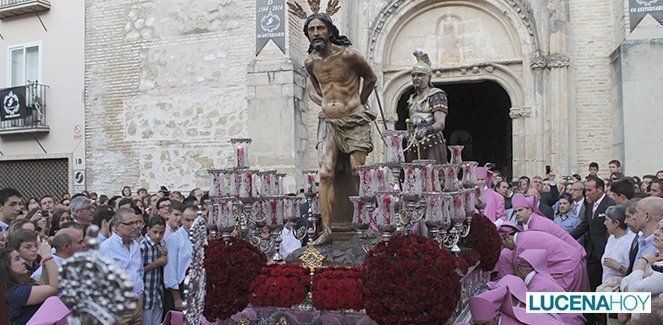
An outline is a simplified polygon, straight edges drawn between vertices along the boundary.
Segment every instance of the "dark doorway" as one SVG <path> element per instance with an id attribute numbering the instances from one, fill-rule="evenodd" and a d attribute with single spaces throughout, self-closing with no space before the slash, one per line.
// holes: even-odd
<path id="1" fill-rule="evenodd" d="M 446 120 L 446 127 L 444 134 L 449 145 L 465 145 L 463 159 L 467 161 L 477 161 L 482 165 L 488 162 L 496 163 L 496 169 L 507 175 L 511 175 L 512 167 L 512 127 L 509 112 L 511 105 L 510 98 L 504 89 L 498 84 L 492 81 L 482 81 L 473 83 L 435 84 L 435 87 L 441 88 L 447 93 L 449 102 L 449 113 Z M 395 129 L 406 129 L 405 121 L 408 117 L 407 106 L 407 100 L 414 91 L 414 88 L 409 88 L 399 100 L 397 110 L 399 118 Z"/>

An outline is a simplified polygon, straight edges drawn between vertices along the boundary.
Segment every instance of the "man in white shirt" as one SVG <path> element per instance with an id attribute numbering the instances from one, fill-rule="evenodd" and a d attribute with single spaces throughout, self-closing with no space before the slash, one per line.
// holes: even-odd
<path id="1" fill-rule="evenodd" d="M 7 230 L 10 223 L 16 219 L 20 212 L 20 204 L 22 196 L 16 189 L 10 188 L 3 188 L 0 192 L 0 229 L 3 233 L 5 238 L 7 238 Z"/>
<path id="2" fill-rule="evenodd" d="M 55 262 L 58 266 L 61 266 L 64 260 L 72 256 L 77 252 L 83 250 L 86 246 L 82 229 L 70 228 L 66 228 L 58 231 L 55 235 L 52 242 L 53 246 L 56 250 L 55 254 L 52 255 Z M 43 266 L 40 266 L 32 275 L 31 277 L 36 280 L 42 280 L 42 282 L 47 283 L 47 277 L 41 278 Z"/>
<path id="3" fill-rule="evenodd" d="M 127 208 L 119 208 L 116 212 L 113 218 L 113 234 L 99 246 L 99 253 L 106 257 L 113 260 L 117 266 L 125 272 L 133 285 L 132 299 L 136 304 L 136 308 L 122 315 L 119 324 L 134 324 L 138 325 L 143 323 L 142 317 L 143 313 L 144 269 L 140 246 L 135 239 L 139 237 L 144 222 L 142 216 L 135 214 L 134 210 Z"/>
<path id="4" fill-rule="evenodd" d="M 172 294 L 172 306 L 167 293 L 167 297 L 166 308 L 182 309 L 182 298 L 180 290 L 180 286 L 183 282 L 185 278 L 187 270 L 191 262 L 193 251 L 192 244 L 189 238 L 189 231 L 192 224 L 197 216 L 198 208 L 193 205 L 187 205 L 183 210 L 181 221 L 181 227 L 169 237 L 166 243 L 168 254 L 168 262 L 164 268 L 164 284 L 166 288 L 166 292 Z"/>
<path id="5" fill-rule="evenodd" d="M 163 240 L 165 241 L 180 228 L 181 224 L 181 219 L 184 208 L 183 204 L 177 201 L 169 201 L 169 213 L 165 216 L 166 222 L 166 227 Z"/>

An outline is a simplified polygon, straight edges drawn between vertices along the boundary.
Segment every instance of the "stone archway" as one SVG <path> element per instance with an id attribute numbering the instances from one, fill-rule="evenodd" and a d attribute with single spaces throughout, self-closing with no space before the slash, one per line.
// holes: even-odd
<path id="1" fill-rule="evenodd" d="M 482 81 L 494 81 L 506 91 L 511 101 L 510 115 L 513 120 L 513 138 L 512 161 L 514 174 L 535 174 L 543 164 L 544 151 L 539 144 L 543 141 L 543 115 L 536 112 L 542 107 L 543 98 L 537 94 L 536 80 L 541 80 L 542 75 L 537 72 L 538 46 L 533 17 L 516 2 L 499 0 L 476 1 L 462 0 L 436 1 L 432 0 L 414 1 L 392 0 L 377 17 L 371 29 L 372 34 L 369 43 L 369 58 L 375 64 L 382 86 L 388 122 L 394 124 L 397 118 L 396 108 L 399 99 L 410 85 L 410 67 L 415 62 L 411 53 L 414 47 L 429 52 L 434 68 L 433 82 L 446 84 Z"/>
<path id="2" fill-rule="evenodd" d="M 509 115 L 509 110 L 512 106 L 509 96 L 501 85 L 493 81 L 483 80 L 484 81 L 449 84 L 434 84 L 434 86 L 444 90 L 448 95 L 450 111 L 447 116 L 444 134 L 448 145 L 464 145 L 463 159 L 467 161 L 477 161 L 481 165 L 492 162 L 502 174 L 511 175 L 512 165 L 512 120 Z M 409 117 L 407 101 L 415 91 L 413 87 L 409 87 L 399 99 L 397 111 L 398 121 L 394 124 L 397 130 L 406 129 L 406 121 Z"/>

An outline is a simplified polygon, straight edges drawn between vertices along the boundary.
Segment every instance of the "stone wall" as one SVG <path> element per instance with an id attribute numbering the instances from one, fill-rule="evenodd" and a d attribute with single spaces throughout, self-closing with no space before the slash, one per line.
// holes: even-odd
<path id="1" fill-rule="evenodd" d="M 317 167 L 316 136 L 318 107 L 306 97 L 304 87 L 306 72 L 301 68 L 308 44 L 302 32 L 302 22 L 290 15 L 286 35 L 286 53 L 282 53 L 270 42 L 256 58 L 254 51 L 255 0 L 228 0 L 212 1 L 188 0 L 114 1 L 86 0 L 86 96 L 88 188 L 105 193 L 118 192 L 123 185 L 142 186 L 155 190 L 161 185 L 181 190 L 208 186 L 207 168 L 230 166 L 232 152 L 228 139 L 234 137 L 255 137 L 252 165 L 259 168 L 282 169 L 290 174 L 289 190 L 295 185 L 293 177 L 299 170 Z M 490 75 L 511 80 L 505 83 L 511 97 L 514 122 L 514 160 L 519 173 L 534 174 L 543 172 L 543 166 L 552 162 L 558 174 L 585 173 L 589 162 L 596 160 L 605 171 L 608 160 L 624 157 L 626 166 L 635 157 L 649 154 L 638 150 L 624 154 L 627 123 L 621 121 L 621 87 L 619 75 L 611 67 L 621 66 L 621 61 L 610 56 L 629 35 L 624 1 L 585 0 L 525 1 L 488 0 L 480 5 L 493 6 L 489 11 L 510 27 L 504 29 L 516 46 L 507 56 L 509 60 L 491 66 Z M 350 37 L 354 45 L 368 55 L 373 50 L 373 65 L 380 78 L 378 88 L 387 112 L 393 104 L 386 98 L 390 81 L 382 78 L 398 75 L 408 64 L 404 58 L 396 67 L 387 67 L 385 59 L 396 53 L 406 54 L 420 45 L 406 41 L 394 42 L 388 38 L 399 33 L 402 21 L 416 21 L 411 17 L 401 16 L 380 26 L 379 18 L 399 10 L 388 6 L 399 3 L 411 12 L 431 7 L 431 14 L 444 2 L 429 0 L 345 0 L 339 13 L 333 17 L 341 33 Z M 483 75 L 474 73 L 475 65 L 482 73 L 490 58 L 475 55 L 461 62 L 442 62 L 436 79 L 452 78 L 456 82 L 480 80 Z M 374 28 L 377 24 L 383 34 L 376 47 Z M 375 153 L 368 161 L 380 160 Z M 307 9 L 306 1 L 298 0 Z"/>
<path id="2" fill-rule="evenodd" d="M 615 157 L 613 151 L 613 138 L 610 87 L 610 62 L 609 57 L 615 48 L 613 40 L 613 5 L 612 1 L 596 0 L 586 1 L 569 1 L 570 24 L 568 29 L 569 37 L 569 52 L 571 59 L 571 67 L 569 84 L 572 102 L 576 109 L 577 173 L 583 175 L 587 173 L 589 162 L 597 161 L 602 171 L 607 170 L 607 163 Z"/>
<path id="3" fill-rule="evenodd" d="M 253 24 L 247 25 L 254 16 L 255 3 L 251 1 L 227 0 L 213 1 L 179 0 L 135 1 L 123 0 L 113 1 L 87 0 L 86 5 L 86 96 L 88 188 L 106 194 L 119 193 L 123 185 L 157 190 L 161 184 L 173 190 L 189 190 L 194 187 L 205 187 L 209 184 L 206 168 L 230 166 L 231 152 L 229 138 L 247 136 L 246 67 L 253 58 Z"/>

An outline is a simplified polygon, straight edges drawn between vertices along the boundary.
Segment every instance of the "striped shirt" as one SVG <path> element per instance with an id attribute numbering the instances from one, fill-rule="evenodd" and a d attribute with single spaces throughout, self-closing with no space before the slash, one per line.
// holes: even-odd
<path id="1" fill-rule="evenodd" d="M 163 307 L 163 267 L 159 267 L 144 273 L 144 282 L 145 286 L 144 297 L 144 310 L 150 310 L 157 309 Z M 160 247 L 164 245 L 163 241 L 157 244 L 154 243 L 148 236 L 144 236 L 144 238 L 141 242 L 140 245 L 144 268 L 159 258 Z"/>

